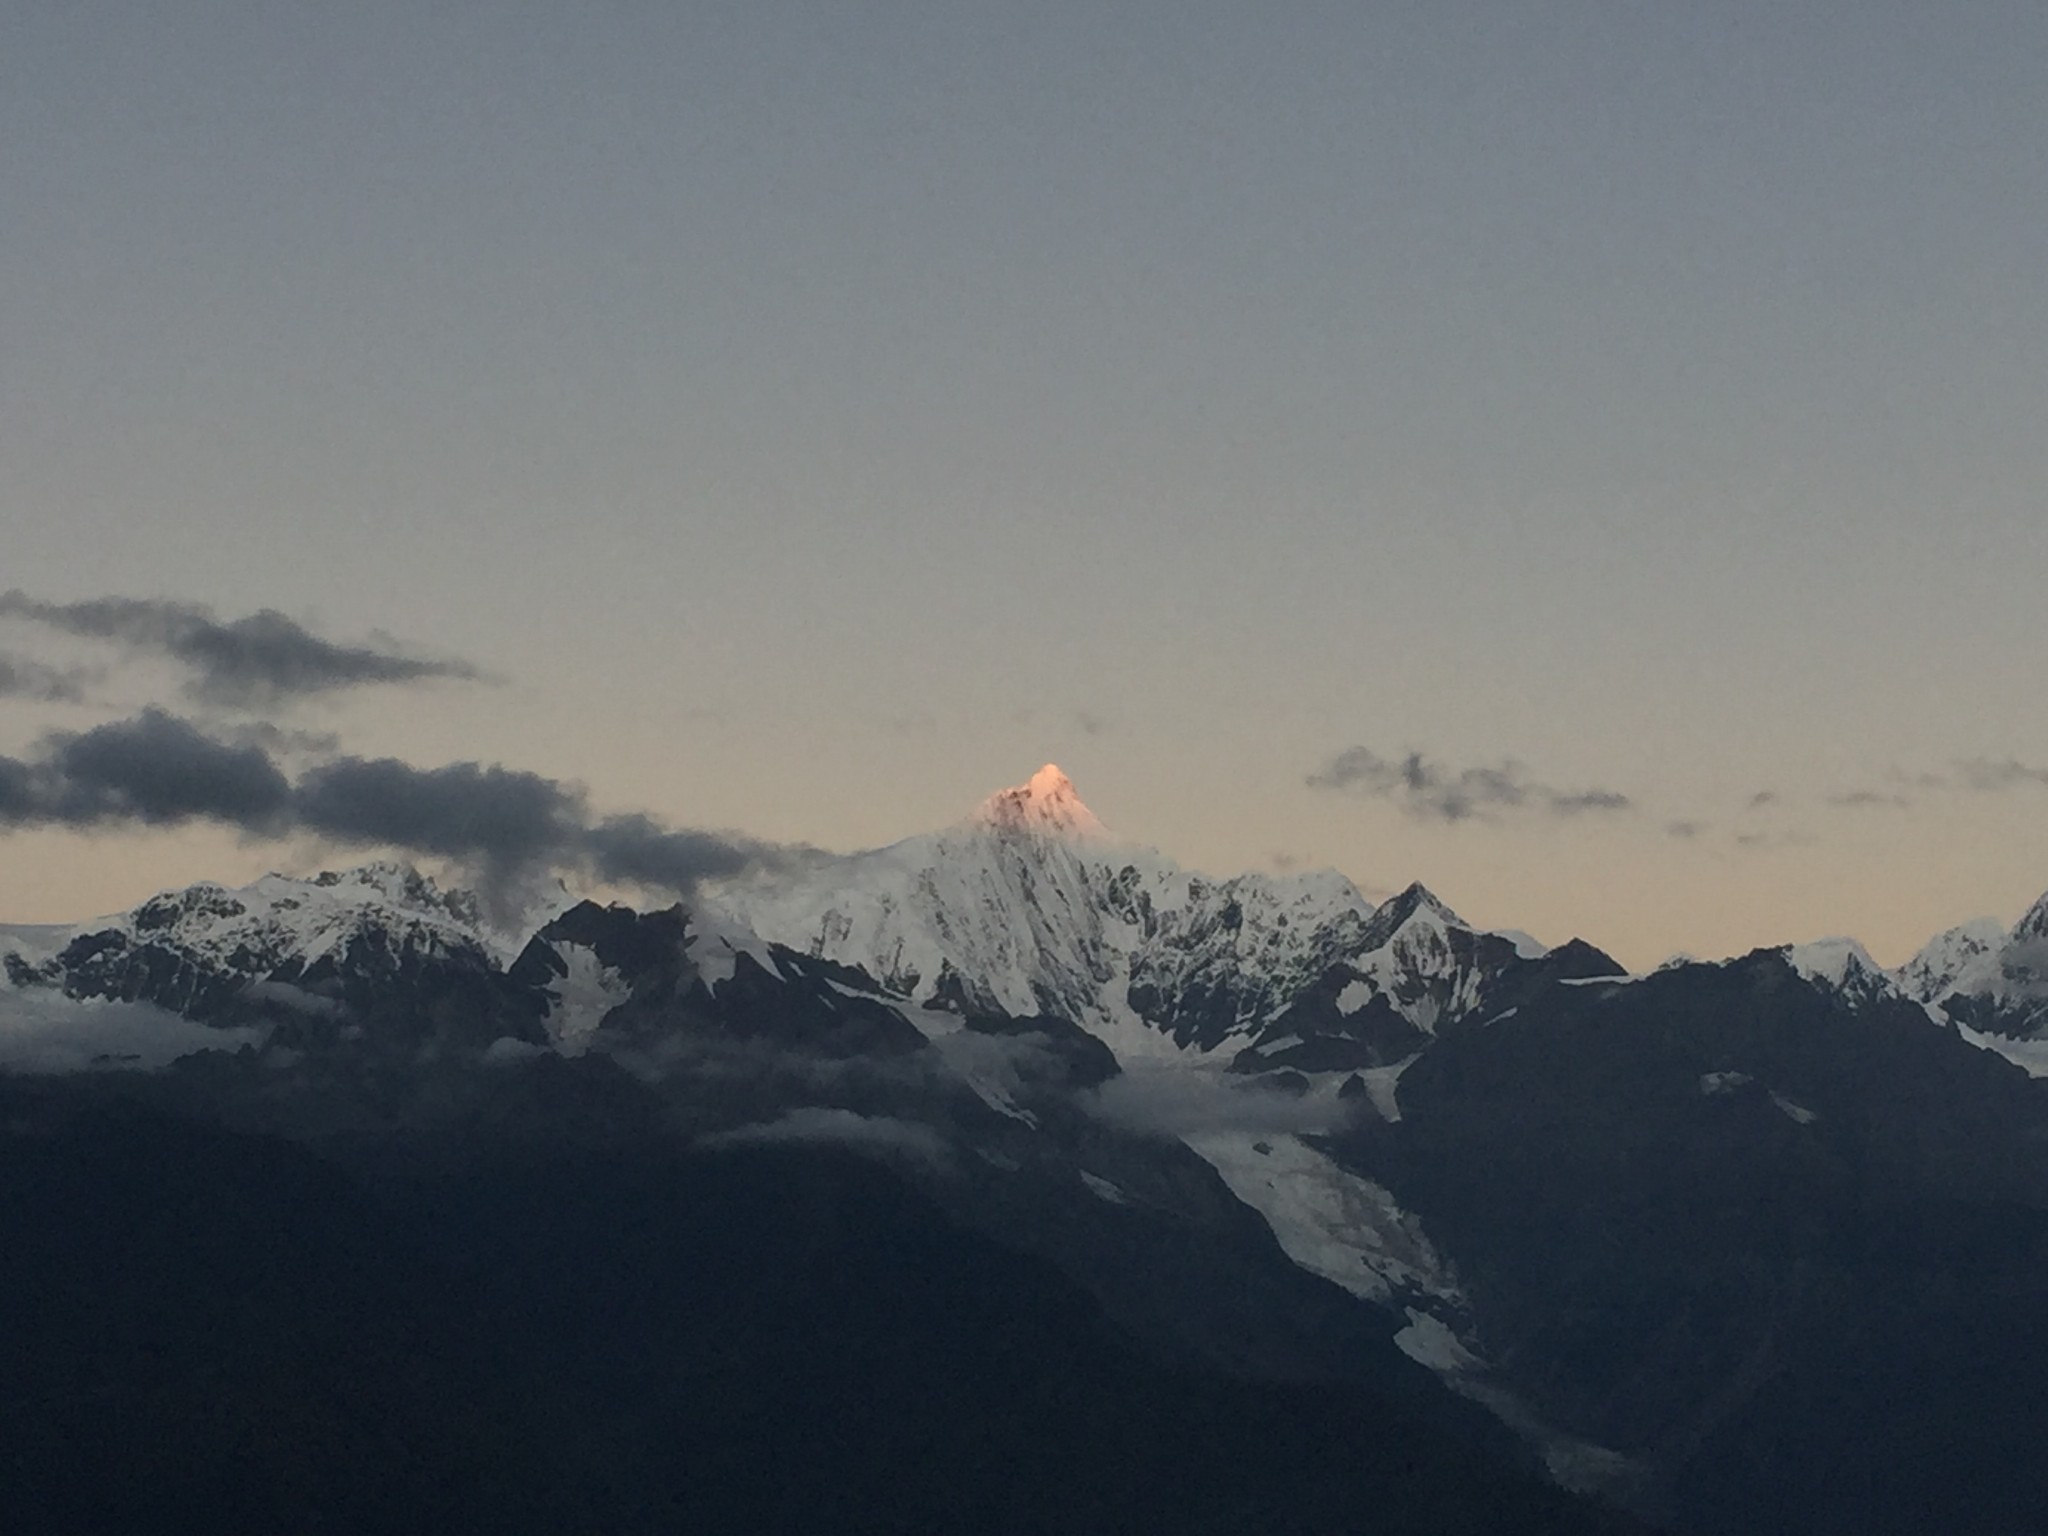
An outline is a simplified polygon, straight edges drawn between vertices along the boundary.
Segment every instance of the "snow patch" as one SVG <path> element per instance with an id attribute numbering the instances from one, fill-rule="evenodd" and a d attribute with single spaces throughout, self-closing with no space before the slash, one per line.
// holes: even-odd
<path id="1" fill-rule="evenodd" d="M 617 968 L 604 965 L 594 948 L 579 943 L 559 942 L 552 945 L 567 967 L 566 974 L 553 981 L 547 989 L 550 1000 L 543 1024 L 552 1046 L 563 1056 L 576 1057 L 587 1051 L 606 1014 L 630 997 L 632 988 Z"/>
<path id="2" fill-rule="evenodd" d="M 1366 980 L 1354 980 L 1341 989 L 1335 999 L 1335 1006 L 1340 1015 L 1348 1017 L 1366 1006 L 1380 994 L 1378 987 Z"/>
<path id="3" fill-rule="evenodd" d="M 1816 1112 L 1798 1104 L 1780 1093 L 1772 1090 L 1770 1097 L 1774 1105 L 1789 1118 L 1801 1125 L 1813 1124 L 1819 1117 Z"/>
<path id="4" fill-rule="evenodd" d="M 1082 1183 L 1096 1196 L 1108 1203 L 1118 1205 L 1127 1205 L 1131 1203 L 1127 1193 L 1111 1181 L 1083 1170 L 1079 1174 Z"/>
<path id="5" fill-rule="evenodd" d="M 1419 1052 L 1395 1064 L 1362 1070 L 1356 1074 L 1365 1088 L 1368 1099 L 1382 1118 L 1389 1123 L 1397 1123 L 1402 1119 L 1397 1097 L 1397 1087 L 1400 1077 L 1421 1056 Z"/>
<path id="6" fill-rule="evenodd" d="M 1409 1306 L 1404 1311 L 1409 1323 L 1395 1335 L 1393 1342 L 1410 1358 L 1441 1375 L 1458 1374 L 1482 1368 L 1484 1363 L 1469 1350 L 1450 1327 L 1438 1317 Z"/>
<path id="7" fill-rule="evenodd" d="M 507 1036 L 495 1040 L 484 1050 L 483 1059 L 486 1064 L 497 1066 L 518 1064 L 550 1054 L 548 1048 L 534 1043 Z"/>

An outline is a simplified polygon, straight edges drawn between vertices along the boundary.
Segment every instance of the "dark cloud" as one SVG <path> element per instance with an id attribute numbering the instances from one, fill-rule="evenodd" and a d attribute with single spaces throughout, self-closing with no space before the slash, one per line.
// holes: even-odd
<path id="1" fill-rule="evenodd" d="M 1745 809 L 1752 811 L 1761 810 L 1778 804 L 1781 798 L 1775 790 L 1763 789 L 1752 794 L 1747 801 Z"/>
<path id="2" fill-rule="evenodd" d="M 112 597 L 69 603 L 50 603 L 13 590 L 0 594 L 0 616 L 32 621 L 71 635 L 119 643 L 134 651 L 165 655 L 192 673 L 186 690 L 197 699 L 240 707 L 269 704 L 350 687 L 444 679 L 476 680 L 480 673 L 466 662 L 409 655 L 386 636 L 373 636 L 370 645 L 347 645 L 323 639 L 274 609 L 223 622 L 206 606 L 159 599 Z"/>
<path id="3" fill-rule="evenodd" d="M 687 891 L 702 881 L 731 877 L 752 868 L 782 866 L 814 855 L 814 850 L 766 843 L 732 834 L 666 828 L 638 813 L 606 818 L 582 832 L 583 861 L 601 880 Z"/>
<path id="4" fill-rule="evenodd" d="M 1694 840 L 1708 829 L 1704 823 L 1694 820 L 1676 820 L 1666 824 L 1665 830 L 1667 835 L 1677 840 Z"/>
<path id="5" fill-rule="evenodd" d="M 260 747 L 269 753 L 296 756 L 330 756 L 337 752 L 341 740 L 337 733 L 286 728 L 268 720 L 215 722 L 208 726 L 209 733 L 230 744 Z"/>
<path id="6" fill-rule="evenodd" d="M 24 699 L 35 702 L 66 703 L 83 702 L 89 674 L 76 670 L 60 670 L 30 659 L 0 652 L 0 698 Z"/>
<path id="7" fill-rule="evenodd" d="M 816 851 L 720 833 L 668 827 L 642 814 L 594 818 L 579 787 L 529 772 L 468 762 L 423 769 L 396 759 L 336 758 L 316 764 L 292 782 L 260 743 L 221 739 L 178 717 L 154 709 L 85 733 L 49 735 L 27 759 L 0 757 L 0 827 L 53 825 L 85 830 L 209 821 L 264 838 L 308 834 L 336 843 L 388 847 L 456 860 L 475 869 L 492 888 L 508 889 L 548 869 L 579 870 L 604 879 L 688 895 L 700 882 L 816 857 Z"/>
<path id="8" fill-rule="evenodd" d="M 0 805 L 15 804 L 15 819 L 78 826 L 131 821 L 157 826 L 209 819 L 258 832 L 281 831 L 289 821 L 292 793 L 290 784 L 261 748 L 223 744 L 183 720 L 153 708 L 129 720 L 113 722 L 83 733 L 48 737 L 41 762 L 26 766 L 27 800 L 24 809 L 15 795 L 0 791 Z"/>
<path id="9" fill-rule="evenodd" d="M 295 807 L 301 827 L 337 841 L 401 847 L 420 852 L 507 866 L 529 865 L 560 860 L 576 843 L 585 815 L 579 792 L 536 774 L 470 762 L 423 770 L 395 759 L 342 758 L 313 768 L 300 780 Z"/>
<path id="10" fill-rule="evenodd" d="M 1531 779 L 1521 765 L 1510 760 L 1499 765 L 1452 769 L 1412 751 L 1400 759 L 1384 758 L 1361 744 L 1339 753 L 1325 768 L 1307 777 L 1309 786 L 1389 800 L 1417 819 L 1452 822 L 1495 819 L 1507 812 L 1564 818 L 1629 810 L 1633 803 L 1628 796 L 1608 789 L 1561 790 Z"/>
<path id="11" fill-rule="evenodd" d="M 15 758 L 0 756 L 0 826 L 24 824 L 32 819 L 37 800 L 36 777 L 29 764 Z"/>

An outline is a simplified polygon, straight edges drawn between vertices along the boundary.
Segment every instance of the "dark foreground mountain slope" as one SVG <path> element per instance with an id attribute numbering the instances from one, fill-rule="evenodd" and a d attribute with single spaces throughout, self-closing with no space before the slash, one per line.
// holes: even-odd
<path id="1" fill-rule="evenodd" d="M 785 1149 L 700 1153 L 674 1143 L 500 1155 L 378 1179 L 347 1173 L 290 1143 L 191 1124 L 97 1081 L 0 1082 L 0 1310 L 38 1326 L 0 1330 L 0 1434 L 10 1516 L 38 1532 L 771 1531 L 1594 1532 L 1625 1526 L 1355 1387 L 1260 1384 L 1158 1362 L 1106 1321 L 1094 1302 L 1048 1267 L 961 1231 L 886 1168 L 839 1153 Z"/>
<path id="2" fill-rule="evenodd" d="M 1363 1129 L 1345 1151 L 1387 1180 L 1457 1259 L 1481 1329 L 1504 1374 L 1539 1411 L 1653 1469 L 1663 1506 L 1683 1530 L 1715 1532 L 1964 1533 L 2005 1536 L 2048 1529 L 2048 1462 L 2039 1455 L 2043 1382 L 2048 1382 L 2048 1087 L 1902 1003 L 1858 1007 L 1805 983 L 1775 954 L 1531 997 L 1512 1017 L 1444 1039 L 1400 1080 L 1401 1122 Z"/>

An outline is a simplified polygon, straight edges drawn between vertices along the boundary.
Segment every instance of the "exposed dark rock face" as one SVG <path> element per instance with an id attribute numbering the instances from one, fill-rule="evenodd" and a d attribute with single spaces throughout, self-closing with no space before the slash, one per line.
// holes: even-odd
<path id="1" fill-rule="evenodd" d="M 2005 1531 L 2028 1529 L 2048 1500 L 2048 1472 L 2028 1449 L 2040 1432 L 2038 1385 L 2048 1352 L 2048 1095 L 2013 1066 L 1966 1044 L 1909 1003 L 1860 1008 L 1803 981 L 1773 952 L 1724 967 L 1690 966 L 1622 985 L 1548 989 L 1527 997 L 1512 1018 L 1445 1036 L 1401 1077 L 1399 1124 L 1366 1123 L 1340 1151 L 1390 1185 L 1456 1260 L 1483 1339 L 1513 1386 L 1555 1422 L 1650 1465 L 1665 1509 L 1684 1530 Z"/>
<path id="2" fill-rule="evenodd" d="M 1286 1386 L 1160 1360 L 1054 1269 L 961 1229 L 883 1166 L 813 1150 L 695 1152 L 658 1141 L 539 1157 L 470 1126 L 457 1157 L 409 1156 L 351 1171 L 274 1138 L 229 1134 L 103 1095 L 106 1082 L 0 1083 L 0 1307 L 37 1323 L 0 1334 L 0 1419 L 9 1517 L 38 1532 L 415 1531 L 867 1531 L 1331 1533 L 1356 1529 L 1594 1535 L 1634 1527 L 1551 1488 L 1365 1385 Z"/>

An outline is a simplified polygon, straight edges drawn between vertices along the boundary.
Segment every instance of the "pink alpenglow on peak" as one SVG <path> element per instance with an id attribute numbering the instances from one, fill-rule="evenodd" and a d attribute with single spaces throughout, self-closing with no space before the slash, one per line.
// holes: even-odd
<path id="1" fill-rule="evenodd" d="M 1021 785 L 997 792 L 982 803 L 973 819 L 999 830 L 1035 833 L 1040 835 L 1091 838 L 1108 837 L 1108 831 L 1082 801 L 1070 780 L 1057 765 L 1048 763 Z"/>

